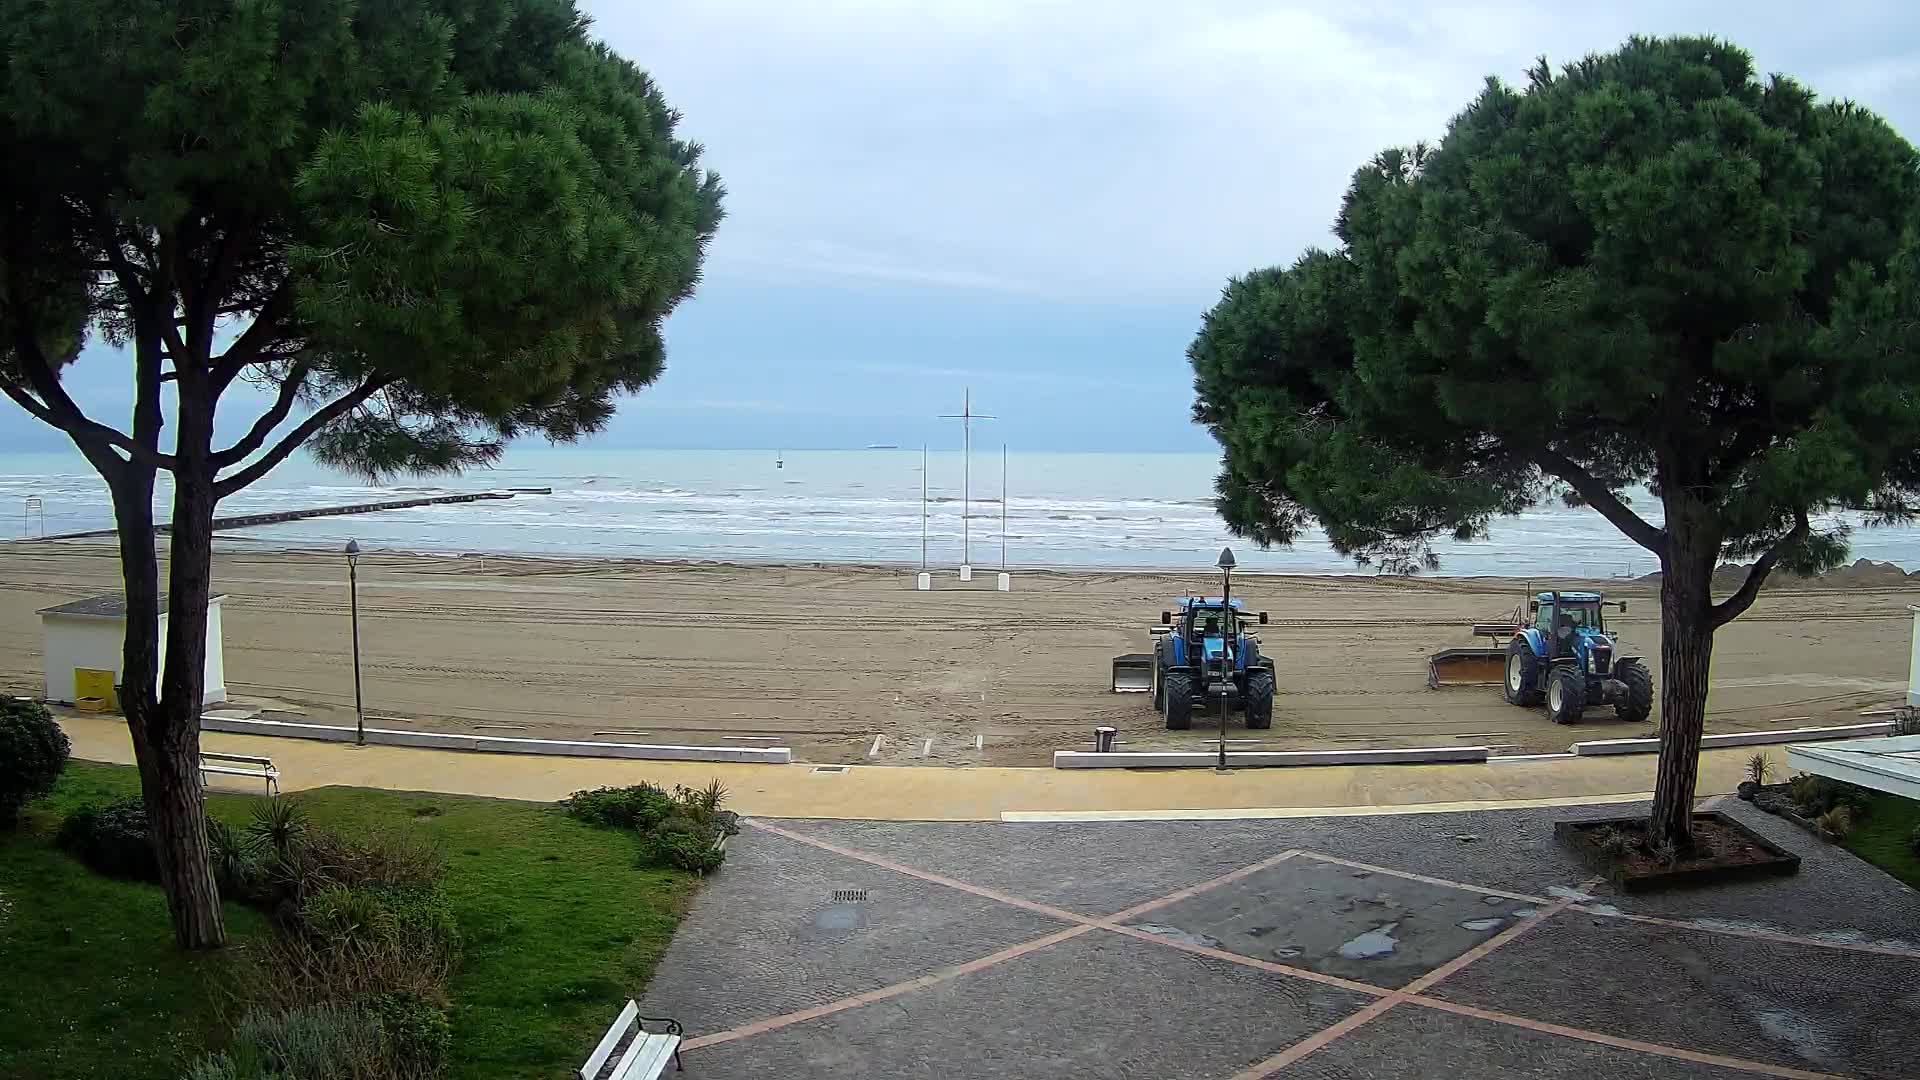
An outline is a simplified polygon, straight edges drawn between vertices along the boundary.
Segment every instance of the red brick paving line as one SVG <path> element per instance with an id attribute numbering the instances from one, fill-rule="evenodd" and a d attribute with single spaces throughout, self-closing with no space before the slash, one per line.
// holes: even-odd
<path id="1" fill-rule="evenodd" d="M 1901 956 L 1915 955 L 1909 950 L 1834 942 L 1771 933 L 1705 927 L 1674 920 L 1591 911 L 1571 896 L 1558 901 L 1399 991 L 1168 938 L 1123 925 L 1119 921 L 1183 900 L 1299 856 L 1455 889 L 1545 904 L 1545 898 L 1477 886 L 1300 850 L 1289 850 L 1221 876 L 1101 918 L 1093 918 L 924 871 L 873 854 L 838 845 L 763 822 L 750 821 L 746 824 L 820 849 L 1019 908 L 1034 911 L 1078 924 L 939 972 L 729 1030 L 688 1040 L 683 1047 L 690 1050 L 744 1038 L 906 994 L 991 967 L 1098 929 L 1283 976 L 1344 988 L 1380 998 L 1360 1011 L 1237 1075 L 1233 1080 L 1249 1080 L 1269 1076 L 1401 1004 L 1406 1004 L 1647 1054 L 1794 1080 L 1838 1080 L 1829 1075 L 1608 1035 L 1427 997 L 1418 994 L 1564 910 L 1698 931 Z M 1599 883 L 1597 878 L 1578 889 L 1583 894 Z"/>
<path id="2" fill-rule="evenodd" d="M 1646 1054 L 1792 1080 L 1846 1080 L 1835 1074 L 1819 1073 L 1646 1042 L 1526 1018 L 1424 996 L 1410 995 L 1404 999 L 1404 1004 L 1497 1023 Z"/>
<path id="3" fill-rule="evenodd" d="M 1548 904 L 1552 902 L 1548 897 L 1512 892 L 1444 879 L 1351 860 L 1303 849 L 1298 853 L 1304 857 L 1319 861 L 1463 891 L 1480 893 L 1537 904 Z"/>
<path id="4" fill-rule="evenodd" d="M 1575 902 L 1566 909 L 1602 918 L 1611 918 L 1700 932 L 1766 941 L 1905 958 L 1920 958 L 1920 950 L 1870 943 L 1845 942 L 1773 931 L 1709 925 L 1595 908 L 1583 902 Z M 1550 903 L 1549 898 L 1506 891 L 1359 862 L 1302 849 L 1296 854 L 1301 857 L 1463 891 L 1499 896 L 1509 899 L 1540 904 Z"/>
<path id="5" fill-rule="evenodd" d="M 841 999 L 818 1006 L 777 1016 L 722 1032 L 688 1039 L 682 1045 L 683 1050 L 692 1050 L 762 1034 L 809 1020 L 860 1007 L 926 988 L 981 970 L 1098 929 L 1094 924 L 1082 924 L 1022 943 L 983 957 L 921 977 Z"/>
<path id="6" fill-rule="evenodd" d="M 1236 1075 L 1232 1080 L 1261 1080 L 1276 1073 L 1358 1029 L 1429 988 L 1525 934 L 1575 901 L 1571 897 L 1557 901 L 1409 984 L 1404 990 L 1394 991 L 1356 1013 L 1293 1044 Z M 1583 893 L 1598 883 L 1597 879 L 1579 890 Z"/>
<path id="7" fill-rule="evenodd" d="M 1584 904 L 1575 903 L 1569 909 L 1602 918 L 1609 918 L 1705 933 L 1746 938 L 1756 940 L 1914 959 L 1920 959 L 1920 950 L 1870 943 L 1846 942 L 1800 936 L 1773 931 L 1724 926 L 1710 926 L 1684 921 L 1612 911 L 1597 911 Z"/>

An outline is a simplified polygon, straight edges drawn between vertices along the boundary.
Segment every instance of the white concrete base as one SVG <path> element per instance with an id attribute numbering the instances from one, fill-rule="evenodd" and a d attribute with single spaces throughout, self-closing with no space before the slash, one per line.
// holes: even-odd
<path id="1" fill-rule="evenodd" d="M 786 764 L 792 760 L 790 747 L 739 747 L 606 743 L 370 728 L 364 729 L 368 744 L 469 751 L 631 759 Z M 201 730 L 238 734 L 301 738 L 352 743 L 356 737 L 355 727 L 202 716 Z"/>
<path id="2" fill-rule="evenodd" d="M 932 575 L 927 572 L 922 572 L 917 575 L 916 582 L 916 587 L 918 591 L 931 591 L 932 587 Z"/>
<path id="3" fill-rule="evenodd" d="M 1701 749 L 1708 749 L 1880 736 L 1891 734 L 1892 723 L 1888 721 L 1851 725 L 1706 735 L 1701 739 Z M 1658 752 L 1661 742 L 1656 738 L 1635 738 L 1580 742 L 1572 745 L 1569 751 L 1580 756 L 1592 756 Z"/>
<path id="4" fill-rule="evenodd" d="M 1626 804 L 1651 801 L 1652 792 L 1559 797 L 1525 800 L 1496 800 L 1383 805 L 1201 809 L 1084 811 L 1002 811 L 1001 822 L 1100 822 L 1218 820 L 1246 820 L 1417 815 L 1549 807 Z"/>
<path id="5" fill-rule="evenodd" d="M 1241 751 L 1229 749 L 1226 760 L 1231 768 L 1292 766 L 1485 762 L 1489 758 L 1490 748 L 1481 746 L 1391 749 L 1361 749 L 1314 751 Z M 1210 768 L 1218 763 L 1218 751 L 1132 751 L 1098 752 L 1062 750 L 1054 752 L 1054 768 Z"/>
<path id="6" fill-rule="evenodd" d="M 1003 572 L 997 575 L 997 590 L 1003 592 L 1010 592 L 1012 587 L 1011 575 L 1007 573 Z"/>
<path id="7" fill-rule="evenodd" d="M 958 572 L 960 581 L 967 582 L 972 581 L 973 568 L 969 565 L 961 565 Z"/>

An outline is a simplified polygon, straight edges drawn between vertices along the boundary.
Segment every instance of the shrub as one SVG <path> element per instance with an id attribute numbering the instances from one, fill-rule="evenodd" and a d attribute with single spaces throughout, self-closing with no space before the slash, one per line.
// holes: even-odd
<path id="1" fill-rule="evenodd" d="M 619 788 L 605 787 L 574 792 L 561 804 L 569 816 L 598 825 L 626 828 L 650 828 L 669 816 L 675 810 L 675 800 L 659 787 L 646 783 Z"/>
<path id="2" fill-rule="evenodd" d="M 313 1004 L 292 1008 L 278 1014 L 256 1009 L 245 1014 L 235 1028 L 229 1056 L 239 1077 L 283 1077 L 305 1080 L 351 1080 L 380 1076 L 380 1027 L 377 1015 L 365 1008 L 324 1004 Z"/>
<path id="3" fill-rule="evenodd" d="M 1809 817 L 1818 817 L 1836 808 L 1845 807 L 1854 819 L 1864 818 L 1869 810 L 1872 797 L 1871 792 L 1857 786 L 1825 777 L 1804 774 L 1791 780 L 1793 800 L 1802 814 Z"/>
<path id="4" fill-rule="evenodd" d="M 57 835 L 57 844 L 95 872 L 114 877 L 155 882 L 159 881 L 159 870 L 144 806 L 138 797 L 128 797 L 103 806 L 82 807 L 68 814 Z"/>
<path id="5" fill-rule="evenodd" d="M 1757 785 L 1764 785 L 1769 775 L 1772 771 L 1772 763 L 1765 753 L 1756 753 L 1749 758 L 1746 769 L 1749 780 Z"/>
<path id="6" fill-rule="evenodd" d="M 1833 840 L 1843 839 L 1852 831 L 1854 824 L 1854 813 L 1848 805 L 1836 805 L 1815 818 L 1815 824 L 1822 834 Z"/>
<path id="7" fill-rule="evenodd" d="M 1909 838 L 1909 843 L 1910 849 L 1916 856 L 1920 856 L 1920 825 L 1916 825 Z"/>
<path id="8" fill-rule="evenodd" d="M 404 1078 L 426 1078 L 438 1076 L 443 1070 L 450 1051 L 452 1038 L 450 1021 L 446 1011 L 432 1002 L 413 994 L 392 991 L 371 999 L 371 1007 L 379 1019 L 383 1063 L 393 1076 Z"/>
<path id="9" fill-rule="evenodd" d="M 210 856 L 217 884 L 223 896 L 249 903 L 265 903 L 271 899 L 267 857 L 262 854 L 260 841 L 253 833 L 235 828 L 218 819 L 208 818 L 208 833 Z"/>
<path id="10" fill-rule="evenodd" d="M 51 791 L 70 755 L 69 739 L 43 706 L 36 702 L 12 698 L 0 699 L 0 829 L 11 829 L 17 823 L 19 812 L 29 800 Z"/>
<path id="11" fill-rule="evenodd" d="M 438 887 L 367 887 L 323 889 L 310 894 L 280 932 L 248 948 L 251 962 L 235 968 L 239 997 L 246 1002 L 283 1009 L 313 1002 L 353 1003 L 381 993 L 403 991 L 433 1002 L 444 999 L 446 984 L 458 962 L 462 941 L 449 903 Z"/>

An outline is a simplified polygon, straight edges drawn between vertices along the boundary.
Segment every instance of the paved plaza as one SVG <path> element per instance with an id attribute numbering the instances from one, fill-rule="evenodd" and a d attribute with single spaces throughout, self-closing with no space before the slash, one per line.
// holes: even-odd
<path id="1" fill-rule="evenodd" d="M 677 1017 L 687 1026 L 686 1073 L 701 1078 L 941 1077 L 1391 1078 L 1920 1076 L 1920 895 L 1842 851 L 1732 800 L 1722 807 L 1805 859 L 1798 877 L 1642 897 L 1615 897 L 1552 839 L 1554 820 L 1631 814 L 1632 806 L 1243 821 L 1030 823 L 753 820 L 730 847 L 728 863 L 706 885 L 647 990 L 642 1013 Z"/>

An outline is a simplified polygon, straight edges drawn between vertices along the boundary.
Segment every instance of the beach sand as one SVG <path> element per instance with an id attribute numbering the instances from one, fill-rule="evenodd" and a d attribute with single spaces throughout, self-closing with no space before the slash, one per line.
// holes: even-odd
<path id="1" fill-rule="evenodd" d="M 991 572 L 965 587 L 948 571 L 934 593 L 914 592 L 912 570 L 850 567 L 774 567 L 366 554 L 359 565 L 365 706 L 374 726 L 621 741 L 789 745 L 802 761 L 945 765 L 1043 765 L 1055 749 L 1089 748 L 1095 725 L 1118 727 L 1123 748 L 1206 748 L 1218 732 L 1210 715 L 1197 715 L 1193 732 L 1167 733 L 1145 696 L 1108 693 L 1110 657 L 1149 649 L 1148 627 L 1175 594 L 1218 591 L 1217 575 L 1016 572 L 1012 593 L 994 592 Z M 1497 687 L 1426 689 L 1425 656 L 1438 647 L 1473 644 L 1468 624 L 1499 618 L 1523 598 L 1525 582 L 1490 579 L 1240 576 L 1234 592 L 1273 619 L 1262 631 L 1263 650 L 1279 659 L 1273 729 L 1250 733 L 1235 715 L 1228 736 L 1249 749 L 1488 745 L 1505 754 L 1562 750 L 1573 740 L 1649 735 L 1653 725 L 1622 723 L 1600 708 L 1578 727 L 1555 727 L 1541 711 L 1504 706 Z M 1920 595 L 1902 574 L 1842 572 L 1820 581 L 1784 583 L 1717 636 L 1709 732 L 1857 723 L 1857 712 L 1902 700 L 1909 648 L 1909 604 Z M 283 719 L 352 724 L 353 689 L 344 558 L 296 550 L 217 555 L 215 585 L 224 596 L 226 678 L 231 698 Z M 75 542 L 0 545 L 0 690 L 42 693 L 39 608 L 120 588 L 111 548 Z M 1659 681 L 1657 585 L 1649 581 L 1590 582 L 1631 605 L 1619 620 L 1623 651 L 1647 654 Z"/>

